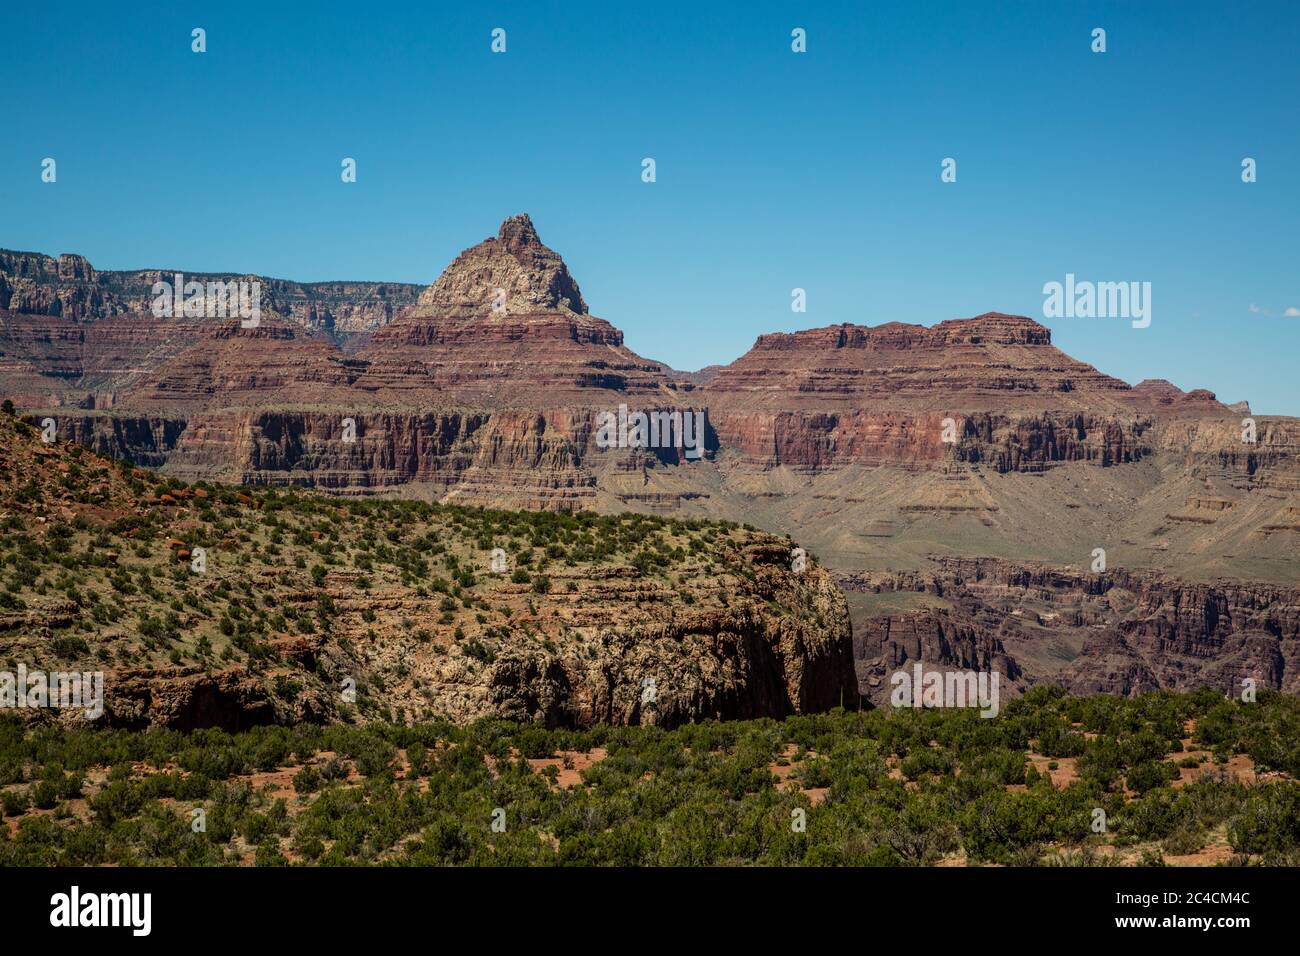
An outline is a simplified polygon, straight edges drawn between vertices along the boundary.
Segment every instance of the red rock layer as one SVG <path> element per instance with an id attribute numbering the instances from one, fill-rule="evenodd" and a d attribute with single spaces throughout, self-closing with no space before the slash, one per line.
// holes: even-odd
<path id="1" fill-rule="evenodd" d="M 1258 686 L 1300 693 L 1300 589 L 1241 581 L 1187 582 L 1153 571 L 1120 569 L 1090 574 L 1068 568 L 1018 564 L 1007 560 L 940 558 L 934 570 L 910 572 L 857 572 L 839 576 L 848 591 L 925 593 L 942 596 L 949 609 L 927 609 L 870 616 L 855 634 L 855 649 L 862 692 L 883 701 L 887 672 L 911 661 L 965 669 L 993 669 L 1017 677 L 1022 669 L 1013 656 L 1072 633 L 1083 644 L 1079 655 L 1051 670 L 1037 663 L 1026 682 L 1055 681 L 1075 693 L 1109 693 L 1129 696 L 1152 690 L 1215 686 L 1235 698 L 1250 678 Z"/>
<path id="2" fill-rule="evenodd" d="M 595 447 L 597 417 L 602 411 L 707 410 L 707 448 L 733 471 L 758 474 L 780 468 L 811 475 L 852 465 L 935 469 L 963 461 L 1001 471 L 1033 472 L 1071 461 L 1115 466 L 1157 454 L 1189 454 L 1250 476 L 1297 460 L 1297 430 L 1284 422 L 1261 424 L 1258 446 L 1245 448 L 1236 434 L 1240 416 L 1204 392 L 1183 393 L 1167 383 L 1147 382 L 1135 389 L 1055 349 L 1048 328 L 1026 317 L 993 313 L 935 325 L 838 326 L 762 336 L 744 357 L 707 375 L 684 377 L 629 350 L 615 326 L 589 314 L 580 289 L 557 253 L 542 244 L 528 216 L 518 216 L 457 258 L 415 302 L 375 283 L 270 284 L 261 326 L 243 330 L 237 320 L 157 319 L 142 311 L 142 292 L 158 273 L 98 273 L 81 257 L 0 253 L 0 391 L 27 410 L 57 413 L 67 430 L 103 450 L 194 477 L 370 491 L 416 481 L 464 499 L 569 508 L 593 502 L 604 470 L 637 470 L 644 454 Z M 345 301 L 369 332 L 346 348 L 316 330 L 324 303 Z M 356 424 L 357 442 L 343 441 L 343 420 Z M 680 462 L 681 454 L 669 448 L 649 457 Z M 385 302 L 382 316 L 368 312 L 377 297 Z"/>
<path id="3" fill-rule="evenodd" d="M 61 317 L 81 324 L 120 315 L 149 315 L 154 298 L 152 287 L 156 281 L 173 282 L 176 271 L 181 271 L 187 281 L 223 281 L 243 279 L 260 283 L 262 314 L 275 315 L 302 327 L 332 333 L 357 333 L 380 327 L 414 304 L 421 287 L 402 283 L 340 282 L 300 283 L 256 275 L 187 272 L 178 270 L 99 271 L 80 255 L 61 255 L 56 259 L 41 254 L 0 250 L 0 310 Z"/>

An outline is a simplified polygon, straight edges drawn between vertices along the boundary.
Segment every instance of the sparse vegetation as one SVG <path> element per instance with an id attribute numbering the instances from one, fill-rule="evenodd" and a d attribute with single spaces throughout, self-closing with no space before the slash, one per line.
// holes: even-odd
<path id="1" fill-rule="evenodd" d="M 1300 700 L 1267 692 L 1254 705 L 1230 702 L 1211 691 L 1148 694 L 1135 700 L 1069 697 L 1044 686 L 1009 704 L 999 718 L 987 720 L 970 711 L 835 712 L 819 716 L 687 725 L 672 731 L 643 727 L 554 730 L 514 723 L 261 727 L 243 733 L 100 730 L 26 726 L 9 716 L 0 720 L 0 788 L 7 827 L 0 828 L 0 865 L 158 864 L 659 865 L 926 865 L 947 859 L 972 863 L 1158 865 L 1188 854 L 1208 853 L 1207 862 L 1297 864 L 1300 855 Z M 1208 768 L 1185 780 L 1141 769 L 1154 764 L 1175 768 L 1182 741 L 1198 750 L 1218 750 L 1253 767 L 1245 778 Z M 1075 753 L 1080 773 L 1062 786 L 1033 770 L 1045 740 Z M 191 832 L 189 812 L 205 808 L 206 832 Z M 496 806 L 506 809 L 506 832 L 489 827 Z M 1106 811 L 1107 831 L 1092 832 L 1096 808 Z M 804 833 L 790 827 L 796 808 L 807 814 Z M 1125 784 L 1135 774 L 1149 777 L 1140 792 Z"/>
<path id="2" fill-rule="evenodd" d="M 292 701 L 305 686 L 337 683 L 338 674 L 359 675 L 388 693 L 412 671 L 411 655 L 455 669 L 457 656 L 488 666 L 518 626 L 547 651 L 558 652 L 565 634 L 542 602 L 552 595 L 572 595 L 570 606 L 581 607 L 584 584 L 610 572 L 651 577 L 663 588 L 690 594 L 691 605 L 726 600 L 750 580 L 735 557 L 746 544 L 768 539 L 730 524 L 645 516 L 503 511 L 411 501 L 343 499 L 291 489 L 250 489 L 181 482 L 65 444 L 46 445 L 18 419 L 0 419 L 0 514 L 0 617 L 11 615 L 8 628 L 0 621 L 0 654 L 30 663 L 56 657 L 68 667 L 104 663 L 165 671 L 176 667 L 242 668 L 278 701 Z M 399 710 L 416 720 L 443 715 L 411 687 Z M 365 694 L 347 719 L 387 719 L 376 694 Z M 491 553 L 499 547 L 509 555 L 508 573 L 490 573 Z M 313 646 L 311 672 L 300 674 L 303 642 Z"/>

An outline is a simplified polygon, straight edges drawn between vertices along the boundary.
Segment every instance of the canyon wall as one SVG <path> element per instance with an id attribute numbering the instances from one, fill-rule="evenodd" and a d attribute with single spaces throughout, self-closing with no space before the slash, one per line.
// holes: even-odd
<path id="1" fill-rule="evenodd" d="M 1209 685 L 1237 698 L 1252 680 L 1255 686 L 1300 694 L 1300 588 L 1225 580 L 1211 584 L 1188 582 L 1151 570 L 1118 569 L 1095 573 L 994 559 L 937 558 L 932 569 L 909 572 L 845 572 L 837 580 L 851 594 L 870 595 L 854 627 L 859 679 L 864 694 L 882 701 L 889 673 L 914 660 L 952 669 L 996 670 L 1024 685 L 1046 681 L 1060 683 L 1074 693 L 1106 693 L 1127 696 L 1162 688 L 1183 689 Z M 1040 653 L 1048 645 L 1058 648 L 1074 645 L 1076 654 L 1069 660 Z M 881 595 L 913 595 L 917 606 L 893 607 Z M 922 596 L 941 603 L 940 610 L 927 605 Z"/>
<path id="2" fill-rule="evenodd" d="M 303 283 L 248 274 L 199 272 L 162 269 L 127 271 L 98 271 L 81 255 L 63 254 L 56 258 L 40 254 L 0 250 L 0 311 L 61 317 L 78 323 L 123 315 L 149 315 L 155 298 L 152 288 L 156 282 L 174 283 L 177 272 L 188 282 L 220 282 L 243 280 L 259 282 L 261 289 L 260 309 L 264 315 L 277 315 L 302 327 L 336 334 L 365 332 L 383 326 L 416 302 L 422 286 L 403 283 L 334 281 Z"/>

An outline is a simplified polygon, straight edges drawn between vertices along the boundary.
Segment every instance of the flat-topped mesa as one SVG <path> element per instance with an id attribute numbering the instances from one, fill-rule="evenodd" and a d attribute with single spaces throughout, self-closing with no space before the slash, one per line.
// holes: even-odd
<path id="1" fill-rule="evenodd" d="M 873 327 L 848 323 L 788 333 L 772 333 L 759 336 L 752 350 L 786 351 L 790 350 L 861 349 L 895 350 L 943 348 L 954 345 L 998 345 L 1051 346 L 1051 330 L 1027 317 L 991 312 L 973 318 L 948 320 L 931 327 L 894 321 Z"/>
<path id="2" fill-rule="evenodd" d="M 779 465 L 810 473 L 848 464 L 943 468 L 952 460 L 986 463 L 1000 471 L 1035 471 L 1063 462 L 1094 461 L 1106 464 L 1136 461 L 1148 454 L 1140 408 L 1133 407 L 1129 385 L 1067 355 L 1051 345 L 1050 330 L 1028 317 L 992 312 L 972 318 L 946 321 L 931 327 L 894 322 L 871 328 L 849 324 L 761 337 L 753 348 L 699 389 L 722 448 L 735 450 L 743 463 L 763 469 Z M 957 429 L 953 442 L 941 439 L 945 419 Z"/>
<path id="3" fill-rule="evenodd" d="M 76 254 L 63 254 L 55 258 L 40 253 L 4 250 L 0 250 L 0 274 L 36 282 L 63 279 L 76 279 L 93 282 L 97 274 L 86 258 Z"/>
<path id="4" fill-rule="evenodd" d="M 450 312 L 500 318 L 504 316 L 542 311 L 586 315 L 588 309 L 577 284 L 559 255 L 540 241 L 529 215 L 522 214 L 504 220 L 496 237 L 487 239 L 461 253 L 419 298 L 414 315 L 436 315 Z"/>
<path id="5" fill-rule="evenodd" d="M 797 332 L 761 336 L 749 352 L 722 370 L 702 389 L 721 404 L 752 410 L 755 402 L 777 410 L 858 411 L 868 399 L 872 409 L 893 408 L 947 413 L 980 410 L 1035 413 L 1051 409 L 1099 411 L 1098 404 L 1113 412 L 1127 405 L 1131 391 L 1127 384 L 1073 359 L 1052 345 L 1050 329 L 1027 317 L 992 312 L 972 318 L 944 321 L 932 327 L 895 322 L 873 327 L 846 324 Z"/>

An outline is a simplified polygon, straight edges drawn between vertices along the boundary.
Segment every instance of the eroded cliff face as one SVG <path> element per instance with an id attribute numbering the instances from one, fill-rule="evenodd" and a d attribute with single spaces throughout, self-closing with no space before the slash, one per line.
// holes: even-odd
<path id="1" fill-rule="evenodd" d="M 165 667 L 116 670 L 106 677 L 104 725 L 138 730 L 165 728 L 187 732 L 207 728 L 220 728 L 232 733 L 261 725 L 327 721 L 338 718 L 337 698 L 323 682 L 313 677 L 295 677 L 295 668 L 304 662 L 289 657 L 284 660 L 290 665 L 278 671 L 283 680 L 299 680 L 304 684 L 289 698 L 277 693 L 274 677 L 253 673 L 242 667 Z"/>
<path id="2" fill-rule="evenodd" d="M 910 413 L 902 411 L 797 412 L 721 411 L 710 402 L 710 415 L 721 446 L 733 452 L 746 467 L 762 470 L 784 467 L 811 475 L 852 465 L 939 468 L 952 461 L 984 464 L 998 472 L 1035 472 L 1062 463 L 1085 462 L 1104 466 L 1142 460 L 1153 451 L 1146 436 L 1153 424 L 1150 419 L 1127 417 L 1112 418 L 1075 412 L 1017 416 L 989 413 Z M 950 427 L 951 442 L 942 437 Z M 706 392 L 701 399 L 709 402 L 713 396 Z"/>
<path id="3" fill-rule="evenodd" d="M 465 698 L 465 716 L 497 715 L 567 726 L 650 723 L 667 727 L 707 718 L 734 719 L 813 713 L 858 704 L 847 610 L 843 595 L 826 572 L 816 567 L 795 575 L 789 568 L 789 547 L 775 544 L 745 546 L 741 558 L 754 573 L 747 588 L 714 607 L 674 607 L 681 595 L 616 573 L 591 584 L 592 591 L 570 600 L 555 599 L 557 611 L 570 624 L 568 647 L 527 644 L 510 646 L 489 667 L 485 678 Z M 453 666 L 439 668 L 431 679 L 438 684 L 459 683 L 460 672 Z M 628 615 L 629 601 L 658 610 Z M 793 614 L 771 614 L 777 606 L 794 610 Z"/>
<path id="4" fill-rule="evenodd" d="M 892 676 L 918 663 L 947 671 L 997 673 L 1000 677 L 999 692 L 1011 696 L 1020 694 L 1026 685 L 1018 662 L 1007 653 L 994 628 L 963 617 L 961 612 L 932 608 L 926 610 L 864 619 L 854 637 L 859 689 L 863 696 L 878 706 L 889 706 Z"/>
<path id="5" fill-rule="evenodd" d="M 931 328 L 892 322 L 875 328 L 850 325 L 760 336 L 751 351 L 720 371 L 701 388 L 723 448 L 734 448 L 749 468 L 788 467 L 807 474 L 850 465 L 936 467 L 954 461 L 985 465 L 999 472 L 1033 472 L 1064 463 L 1084 462 L 1107 466 L 1135 462 L 1154 454 L 1160 422 L 1181 417 L 1229 419 L 1230 411 L 1207 392 L 1183 393 L 1167 383 L 1136 389 L 1062 353 L 1051 345 L 1051 331 L 1027 317 L 990 313 L 971 319 L 946 321 Z"/>
<path id="6" fill-rule="evenodd" d="M 180 270 L 103 271 L 94 269 L 83 256 L 65 254 L 55 258 L 41 254 L 0 250 L 0 309 L 14 313 L 60 317 L 80 324 L 121 315 L 149 315 L 155 298 L 152 290 L 155 282 L 173 283 L 178 271 L 189 282 L 244 280 L 258 282 L 261 288 L 260 308 L 264 315 L 274 315 L 303 328 L 329 333 L 359 333 L 379 328 L 416 302 L 421 286 L 401 283 L 339 282 L 302 283 L 248 274 L 187 272 Z"/>
<path id="7" fill-rule="evenodd" d="M 1211 584 L 1183 581 L 1154 571 L 1121 569 L 1090 573 L 1068 568 L 1024 565 L 999 559 L 937 559 L 932 569 L 908 572 L 860 572 L 840 574 L 839 581 L 850 593 L 860 685 L 864 694 L 880 703 L 887 698 L 888 674 L 914 660 L 952 669 L 996 670 L 1013 679 L 1016 690 L 1037 682 L 1060 683 L 1073 693 L 1107 693 L 1128 696 L 1161 688 L 1182 690 L 1202 686 L 1214 686 L 1230 696 L 1240 696 L 1249 679 L 1259 686 L 1300 694 L 1300 588 L 1224 580 Z"/>
<path id="8" fill-rule="evenodd" d="M 1272 490 L 1293 495 L 1300 491 L 1300 469 L 1295 466 L 1300 460 L 1300 419 L 1237 414 L 1234 418 L 1177 419 L 1164 424 L 1158 431 L 1157 449 L 1167 457 L 1183 461 L 1196 477 L 1231 476 L 1238 485 Z M 1254 441 L 1243 440 L 1243 435 L 1253 437 Z M 1253 436 L 1249 434 L 1249 425 L 1254 425 Z"/>
<path id="9" fill-rule="evenodd" d="M 576 575 L 552 572 L 557 589 L 541 597 L 524 585 L 501 584 L 498 596 L 519 609 L 522 631 L 511 639 L 451 638 L 450 629 L 437 626 L 439 602 L 386 588 L 358 600 L 348 578 L 326 585 L 339 615 L 330 637 L 315 641 L 310 657 L 278 647 L 270 672 L 256 673 L 243 668 L 160 667 L 115 671 L 107 677 L 105 722 L 113 726 L 191 729 L 214 726 L 235 730 L 261 723 L 339 720 L 352 710 L 338 691 L 351 678 L 388 713 L 465 722 L 490 716 L 557 726 L 654 724 L 669 727 L 698 720 L 789 716 L 859 705 L 845 598 L 826 571 L 816 567 L 797 577 L 769 560 L 790 550 L 763 544 L 742 557 L 755 562 L 750 587 L 731 590 L 719 608 L 717 586 L 668 587 L 623 570 Z M 447 651 L 459 641 L 490 648 L 479 657 Z M 290 699 L 277 689 L 276 680 L 300 684 Z M 424 629 L 423 635 L 401 628 L 399 618 Z M 366 623 L 366 611 L 377 613 L 377 623 Z"/>
<path id="10" fill-rule="evenodd" d="M 63 440 L 80 444 L 103 456 L 129 461 L 144 467 L 159 468 L 167 462 L 187 427 L 186 420 L 150 417 L 74 416 L 59 415 L 57 419 L 57 436 Z"/>
<path id="11" fill-rule="evenodd" d="M 239 729 L 262 722 L 506 717 L 558 726 L 647 723 L 670 725 L 707 718 L 778 717 L 857 705 L 850 626 L 844 597 L 825 568 L 811 561 L 797 570 L 790 541 L 732 525 L 628 515 L 609 517 L 473 509 L 406 501 L 360 501 L 277 489 L 189 486 L 103 458 L 72 442 L 43 443 L 37 429 L 0 413 L 0 560 L 5 586 L 0 604 L 0 657 L 36 670 L 105 672 L 104 721 L 118 726 Z M 81 709 L 25 711 L 33 719 L 84 719 Z"/>

